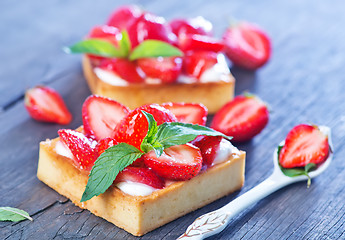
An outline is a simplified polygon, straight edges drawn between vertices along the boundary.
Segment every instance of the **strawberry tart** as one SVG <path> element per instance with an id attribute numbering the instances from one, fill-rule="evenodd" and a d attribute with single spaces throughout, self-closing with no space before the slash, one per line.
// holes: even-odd
<path id="1" fill-rule="evenodd" d="M 223 41 L 212 37 L 212 24 L 208 21 L 201 17 L 190 19 L 175 19 L 168 23 L 161 17 L 145 11 L 135 6 L 124 6 L 113 12 L 105 25 L 95 26 L 84 40 L 66 49 L 71 53 L 83 53 L 83 68 L 84 74 L 92 93 L 112 98 L 132 109 L 148 103 L 181 102 L 188 102 L 203 103 L 208 109 L 210 113 L 214 113 L 233 98 L 234 92 L 235 80 L 231 74 L 223 54 L 224 46 Z"/>
<path id="2" fill-rule="evenodd" d="M 230 143 L 230 137 L 205 126 L 207 110 L 202 104 L 173 103 L 145 105 L 131 111 L 123 105 L 111 99 L 92 95 L 83 103 L 83 125 L 76 130 L 62 129 L 58 131 L 59 137 L 52 140 L 48 139 L 40 143 L 40 152 L 37 177 L 59 193 L 67 197 L 76 205 L 88 210 L 136 236 L 140 236 L 228 194 L 240 189 L 244 181 L 245 152 L 239 150 Z"/>

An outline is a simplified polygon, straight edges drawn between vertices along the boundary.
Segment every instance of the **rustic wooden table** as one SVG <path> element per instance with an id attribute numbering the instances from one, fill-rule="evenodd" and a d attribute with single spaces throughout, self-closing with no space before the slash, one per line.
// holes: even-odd
<path id="1" fill-rule="evenodd" d="M 267 30 L 273 41 L 273 54 L 269 64 L 255 72 L 231 68 L 236 80 L 236 95 L 246 90 L 255 93 L 268 103 L 271 109 L 270 122 L 263 132 L 251 141 L 237 146 L 247 152 L 246 171 L 246 181 L 242 190 L 176 220 L 145 235 L 141 239 L 175 239 L 185 231 L 187 226 L 199 215 L 218 208 L 257 185 L 271 174 L 273 169 L 272 151 L 294 125 L 309 122 L 332 127 L 334 146 L 334 160 L 328 170 L 313 181 L 308 190 L 305 182 L 294 184 L 271 195 L 250 208 L 231 221 L 228 227 L 213 239 L 345 239 L 345 163 L 344 159 L 345 153 L 345 29 L 345 2 L 338 0 L 329 2 L 308 0 L 264 1 L 215 1 L 137 0 L 130 3 L 140 4 L 146 9 L 169 19 L 176 17 L 189 17 L 201 15 L 213 22 L 215 35 L 220 37 L 232 17 L 255 22 Z M 74 43 L 83 37 L 93 25 L 103 23 L 112 10 L 126 1 L 97 0 L 72 1 L 60 0 L 42 1 L 34 0 L 17 2 L 2 0 L 0 4 L 0 54 L 1 58 L 0 75 L 0 206 L 11 206 L 27 210 L 35 220 L 16 223 L 0 222 L 0 239 L 137 239 L 131 235 L 85 210 L 81 210 L 37 179 L 38 145 L 41 140 L 56 137 L 60 125 L 39 123 L 30 118 L 24 108 L 23 96 L 26 89 L 39 84 L 45 84 L 60 91 L 75 119 L 67 128 L 75 128 L 81 124 L 81 106 L 85 98 L 90 94 L 81 71 L 80 56 L 66 55 L 61 47 Z"/>

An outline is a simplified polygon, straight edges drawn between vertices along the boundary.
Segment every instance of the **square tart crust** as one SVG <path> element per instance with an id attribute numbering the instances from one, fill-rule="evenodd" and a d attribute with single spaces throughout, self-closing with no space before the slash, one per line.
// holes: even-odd
<path id="1" fill-rule="evenodd" d="M 175 182 L 161 190 L 158 190 L 147 196 L 132 196 L 125 193 L 113 185 L 104 193 L 85 202 L 81 203 L 80 200 L 88 180 L 88 176 L 72 165 L 70 159 L 64 156 L 57 154 L 54 150 L 56 144 L 59 138 L 51 140 L 47 140 L 40 143 L 40 147 L 38 169 L 37 175 L 39 179 L 62 195 L 70 199 L 73 203 L 81 208 L 86 209 L 98 216 L 103 218 L 119 227 L 136 236 L 140 236 L 161 226 L 173 220 L 210 203 L 239 189 L 243 186 L 244 180 L 245 158 L 245 152 L 241 151 L 239 155 L 232 155 L 229 160 L 209 168 L 190 180 Z"/>
<path id="2" fill-rule="evenodd" d="M 127 86 L 116 86 L 105 82 L 98 78 L 94 72 L 89 58 L 84 55 L 82 60 L 83 66 L 83 72 L 92 93 L 114 99 L 131 109 L 134 109 L 145 104 L 154 103 L 160 104 L 167 102 L 180 102 L 201 103 L 206 106 L 211 114 L 216 113 L 221 107 L 234 98 L 235 79 L 230 72 L 228 76 L 228 81 L 221 80 L 217 82 L 195 83 L 155 84 L 131 84 Z"/>

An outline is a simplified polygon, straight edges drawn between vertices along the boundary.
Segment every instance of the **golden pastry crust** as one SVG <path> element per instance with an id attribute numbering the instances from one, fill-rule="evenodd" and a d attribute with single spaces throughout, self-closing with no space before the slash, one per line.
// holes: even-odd
<path id="1" fill-rule="evenodd" d="M 92 93 L 95 94 L 108 97 L 116 100 L 132 109 L 134 109 L 145 104 L 151 103 L 178 102 L 203 103 L 208 109 L 209 113 L 215 113 L 224 105 L 233 99 L 234 95 L 235 80 L 230 72 L 227 77 L 227 81 L 222 80 L 215 82 L 180 83 L 168 84 L 131 84 L 127 86 L 118 86 L 112 85 L 103 81 L 96 76 L 89 58 L 85 55 L 82 60 L 83 66 L 83 72 Z"/>
<path id="2" fill-rule="evenodd" d="M 81 203 L 80 200 L 88 180 L 88 176 L 72 165 L 70 159 L 64 156 L 57 154 L 54 149 L 59 138 L 48 140 L 40 143 L 40 150 L 37 176 L 42 181 L 62 195 L 67 197 L 76 205 L 83 209 L 87 209 L 96 215 L 103 218 L 136 236 L 140 236 L 161 226 L 175 219 L 214 201 L 239 189 L 243 186 L 244 178 L 245 152 L 240 151 L 238 155 L 234 154 L 226 161 L 210 168 L 188 181 L 183 181 L 175 182 L 161 190 L 158 190 L 147 196 L 132 196 L 123 192 L 115 186 L 111 186 L 106 192 L 85 202 Z"/>

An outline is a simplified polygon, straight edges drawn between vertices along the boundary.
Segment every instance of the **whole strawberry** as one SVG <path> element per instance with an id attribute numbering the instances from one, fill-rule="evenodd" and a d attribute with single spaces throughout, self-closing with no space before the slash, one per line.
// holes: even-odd
<path id="1" fill-rule="evenodd" d="M 222 107 L 215 115 L 213 119 L 211 124 L 211 128 L 233 137 L 232 141 L 237 142 L 242 142 L 247 141 L 251 139 L 255 136 L 262 131 L 267 124 L 269 119 L 269 112 L 266 105 L 258 98 L 254 96 L 250 95 L 251 96 L 238 96 L 233 100 Z"/>
<path id="2" fill-rule="evenodd" d="M 232 62 L 233 64 L 250 70 L 254 70 L 262 66 L 269 60 L 271 53 L 271 43 L 270 39 L 266 33 L 261 29 L 255 25 L 247 22 L 244 22 L 231 26 L 226 30 L 223 36 L 225 47 L 225 52 L 227 56 Z"/>
<path id="3" fill-rule="evenodd" d="M 165 122 L 172 122 L 176 121 L 176 118 L 170 111 L 163 107 L 156 104 L 151 104 L 149 105 L 145 105 L 138 108 L 132 111 L 123 119 L 120 122 L 117 126 L 114 131 L 114 137 L 117 142 L 124 142 L 129 144 L 141 150 L 140 148 L 141 144 L 147 133 L 148 129 L 148 122 L 142 111 L 152 114 L 158 125 L 159 125 Z"/>
<path id="4" fill-rule="evenodd" d="M 24 103 L 27 110 L 31 117 L 36 120 L 46 122 L 51 122 L 61 124 L 68 124 L 72 121 L 72 116 L 65 104 L 64 101 L 57 91 L 51 88 L 44 86 L 37 86 L 26 91 L 25 96 Z"/>

